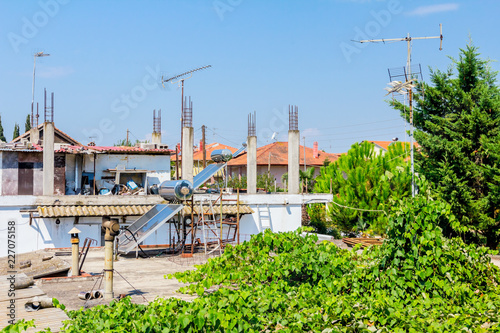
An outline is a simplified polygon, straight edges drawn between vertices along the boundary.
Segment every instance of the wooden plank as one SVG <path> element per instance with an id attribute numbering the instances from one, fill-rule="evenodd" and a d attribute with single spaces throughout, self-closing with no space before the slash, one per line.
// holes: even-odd
<path id="1" fill-rule="evenodd" d="M 27 332 L 37 332 L 46 328 L 50 328 L 52 332 L 59 332 L 62 325 L 62 321 L 69 319 L 63 310 L 56 308 L 48 308 L 30 312 L 25 309 L 26 302 L 37 296 L 47 296 L 41 289 L 36 286 L 31 286 L 27 288 L 15 290 L 15 308 L 16 320 L 22 320 L 20 319 L 30 320 L 34 319 L 36 327 L 28 329 Z M 0 294 L 0 330 L 9 324 L 7 314 L 11 312 L 8 307 L 11 303 L 11 299 L 8 295 L 8 291 L 10 284 L 6 279 L 0 279 L 0 290 L 6 291 Z"/>
<path id="2" fill-rule="evenodd" d="M 22 299 L 27 298 L 44 295 L 45 293 L 39 288 L 35 286 L 32 286 L 28 288 L 15 290 L 15 299 Z M 11 298 L 9 297 L 7 292 L 5 292 L 0 294 L 0 303 L 3 302 L 10 301 Z M 4 290 L 6 291 L 9 289 L 5 288 L 0 288 L 0 290 Z"/>
<path id="3" fill-rule="evenodd" d="M 24 303 L 16 303 L 16 320 L 22 320 L 20 319 L 30 320 L 34 319 L 34 322 L 37 328 L 28 330 L 27 332 L 35 332 L 45 328 L 50 327 L 53 332 L 58 332 L 62 326 L 62 321 L 69 319 L 62 309 L 54 308 L 41 309 L 40 311 L 29 312 L 24 309 Z M 0 322 L 0 329 L 7 326 L 6 313 L 0 313 L 2 319 Z"/>

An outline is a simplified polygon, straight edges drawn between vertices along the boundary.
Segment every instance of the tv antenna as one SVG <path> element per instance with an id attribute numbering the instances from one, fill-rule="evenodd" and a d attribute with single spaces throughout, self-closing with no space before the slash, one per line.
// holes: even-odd
<path id="1" fill-rule="evenodd" d="M 408 94 L 409 103 L 410 123 L 411 167 L 412 179 L 411 189 L 413 198 L 415 195 L 414 166 L 414 155 L 413 132 L 413 107 L 412 103 L 413 97 L 412 93 L 414 85 L 411 83 L 415 80 L 412 76 L 411 67 L 411 52 L 412 48 L 411 43 L 414 40 L 440 39 L 440 46 L 439 50 L 442 50 L 443 33 L 442 35 L 442 24 L 440 24 L 440 36 L 424 37 L 411 37 L 409 33 L 408 33 L 407 37 L 400 38 L 386 39 L 380 39 L 362 40 L 357 42 L 362 43 L 394 42 L 407 41 L 407 64 L 406 66 L 408 75 L 406 80 L 403 84 L 404 88 L 397 84 L 387 89 L 388 93 L 401 92 L 406 91 Z"/>
<path id="2" fill-rule="evenodd" d="M 161 81 L 163 87 L 165 87 L 164 83 L 170 82 L 173 84 L 180 83 L 178 84 L 182 87 L 181 92 L 181 138 L 180 142 L 181 148 L 181 153 L 182 151 L 182 129 L 183 123 L 184 101 L 184 81 L 192 77 L 192 73 L 205 69 L 212 67 L 211 65 L 200 67 L 174 76 L 166 79 L 162 76 Z"/>

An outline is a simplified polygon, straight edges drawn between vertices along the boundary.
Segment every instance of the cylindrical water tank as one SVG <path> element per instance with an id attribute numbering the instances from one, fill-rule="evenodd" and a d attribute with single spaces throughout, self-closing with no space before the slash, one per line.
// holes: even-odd
<path id="1" fill-rule="evenodd" d="M 193 191 L 193 186 L 190 181 L 186 180 L 173 180 L 169 181 L 166 181 L 160 184 L 159 194 L 165 199 L 168 200 L 172 200 L 176 199 L 181 200 L 186 200 L 192 197 Z"/>
<path id="2" fill-rule="evenodd" d="M 222 162 L 227 162 L 231 160 L 232 158 L 232 153 L 230 150 L 226 149 L 218 149 L 220 150 L 216 150 L 212 151 L 211 155 L 211 159 L 215 162 L 217 163 Z"/>

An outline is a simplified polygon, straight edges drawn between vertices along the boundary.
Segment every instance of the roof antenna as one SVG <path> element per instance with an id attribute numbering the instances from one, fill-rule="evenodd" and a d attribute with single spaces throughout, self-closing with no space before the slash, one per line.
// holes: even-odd
<path id="1" fill-rule="evenodd" d="M 411 44 L 412 40 L 436 39 L 440 39 L 440 46 L 439 50 L 442 50 L 443 33 L 442 32 L 442 24 L 440 24 L 440 36 L 424 37 L 411 37 L 409 33 L 408 33 L 407 37 L 402 38 L 386 39 L 382 39 L 362 40 L 357 42 L 361 43 L 365 43 L 372 42 L 370 43 L 380 42 L 389 42 L 407 41 L 407 70 L 408 76 L 405 82 L 400 84 L 395 83 L 387 89 L 389 93 L 407 91 L 409 96 L 410 128 L 411 163 L 412 183 L 412 197 L 416 196 L 415 195 L 414 168 L 414 156 L 413 133 L 413 117 L 412 94 L 413 88 L 412 81 L 414 81 L 414 78 L 412 78 L 411 63 Z"/>

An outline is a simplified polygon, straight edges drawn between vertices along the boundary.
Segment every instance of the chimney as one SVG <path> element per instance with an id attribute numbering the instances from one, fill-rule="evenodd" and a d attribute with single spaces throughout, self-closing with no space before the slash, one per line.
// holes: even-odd
<path id="1" fill-rule="evenodd" d="M 187 180 L 193 183 L 193 155 L 194 135 L 194 131 L 192 123 L 192 102 L 190 98 L 185 97 L 183 114 L 182 121 L 182 165 L 181 174 L 183 180 Z"/>
<path id="2" fill-rule="evenodd" d="M 247 193 L 252 194 L 256 194 L 257 173 L 256 152 L 257 148 L 256 125 L 256 115 L 255 110 L 252 116 L 251 112 L 248 116 L 248 127 L 247 150 Z"/>
<path id="3" fill-rule="evenodd" d="M 300 133 L 298 129 L 298 106 L 289 106 L 289 120 L 288 143 L 288 192 L 291 194 L 299 194 L 300 192 L 299 184 L 300 152 Z"/>
<path id="4" fill-rule="evenodd" d="M 162 109 L 158 110 L 158 115 L 156 114 L 156 110 L 153 110 L 153 125 L 152 140 L 151 142 L 156 145 L 160 145 L 161 143 L 161 110 Z"/>
<path id="5" fill-rule="evenodd" d="M 54 93 L 51 94 L 51 106 L 47 108 L 47 95 L 45 89 L 45 108 L 44 112 L 45 118 L 43 134 L 43 195 L 54 195 L 54 126 L 53 117 L 54 97 Z"/>
<path id="6" fill-rule="evenodd" d="M 313 145 L 313 158 L 319 158 L 318 143 L 319 142 L 314 142 Z"/>
<path id="7" fill-rule="evenodd" d="M 198 151 L 203 151 L 204 147 L 203 146 L 203 140 L 200 140 L 199 144 L 199 148 Z"/>

